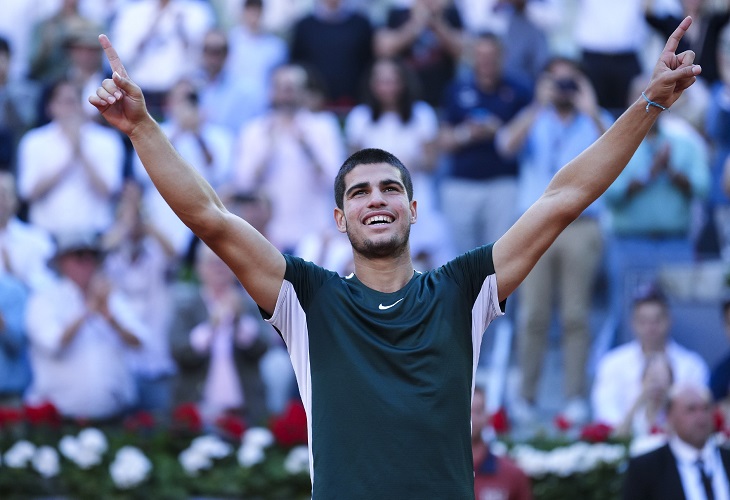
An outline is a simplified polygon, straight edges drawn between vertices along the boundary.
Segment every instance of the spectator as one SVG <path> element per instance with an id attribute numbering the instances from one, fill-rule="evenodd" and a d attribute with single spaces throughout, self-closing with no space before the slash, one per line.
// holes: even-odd
<path id="1" fill-rule="evenodd" d="M 126 299 L 101 272 L 102 254 L 97 239 L 88 233 L 63 233 L 58 238 L 58 248 L 55 261 L 60 277 L 56 283 L 31 295 L 25 320 L 29 339 L 33 382 L 25 396 L 26 403 L 34 405 L 50 402 L 67 418 L 103 421 L 119 419 L 134 406 L 137 397 L 133 375 L 128 365 L 126 354 L 133 349 L 138 349 L 146 338 L 145 327 Z"/>
<path id="2" fill-rule="evenodd" d="M 416 74 L 423 90 L 423 100 L 435 107 L 441 105 L 443 93 L 448 84 L 456 75 L 457 66 L 462 56 L 463 46 L 463 24 L 458 10 L 446 0 L 410 0 L 410 7 L 392 6 L 388 11 L 386 25 L 375 32 L 375 54 L 377 58 L 401 58 Z"/>
<path id="3" fill-rule="evenodd" d="M 648 24 L 663 38 L 668 37 L 678 22 L 687 16 L 691 16 L 693 20 L 693 29 L 681 40 L 678 50 L 683 51 L 691 49 L 695 52 L 695 62 L 702 66 L 702 79 L 710 84 L 716 83 L 720 76 L 717 65 L 717 52 L 719 43 L 720 33 L 730 20 L 730 7 L 726 4 L 722 9 L 718 9 L 715 2 L 704 0 L 680 0 L 682 11 L 676 15 L 670 12 L 662 12 L 657 9 L 658 0 L 646 0 L 645 7 L 645 17 Z"/>
<path id="4" fill-rule="evenodd" d="M 667 432 L 666 409 L 670 390 L 673 383 L 673 377 L 672 368 L 669 360 L 665 353 L 654 353 L 647 356 L 641 379 L 641 391 L 622 421 L 615 430 L 616 435 L 622 437 L 639 437 L 651 434 Z"/>
<path id="5" fill-rule="evenodd" d="M 28 295 L 28 291 L 24 284 L 8 273 L 0 273 L 0 406 L 20 406 L 23 394 L 31 382 L 31 370 L 28 358 L 27 341 L 24 320 Z"/>
<path id="6" fill-rule="evenodd" d="M 474 480 L 475 486 L 475 500 L 501 499 L 506 500 L 529 500 L 533 499 L 530 478 L 515 464 L 511 460 L 494 454 L 490 449 L 488 444 L 484 439 L 483 434 L 489 425 L 489 415 L 486 410 L 486 398 L 484 390 L 480 387 L 476 387 L 473 394 L 471 407 L 472 437 L 472 452 L 475 474 Z"/>
<path id="7" fill-rule="evenodd" d="M 250 66 L 246 66 L 246 70 L 239 75 L 235 74 L 230 64 L 228 40 L 225 33 L 216 28 L 207 32 L 203 40 L 202 52 L 199 66 L 192 74 L 191 79 L 199 90 L 200 109 L 207 122 L 213 125 L 225 127 L 234 135 L 238 133 L 242 125 L 266 109 L 266 100 L 258 86 L 254 84 L 250 75 L 247 79 L 243 74 L 247 71 L 253 71 Z"/>
<path id="8" fill-rule="evenodd" d="M 176 83 L 167 94 L 164 110 L 165 118 L 161 125 L 162 129 L 180 153 L 214 188 L 219 189 L 227 184 L 231 180 L 235 138 L 231 132 L 224 127 L 209 123 L 201 109 L 198 90 L 190 80 L 184 79 Z M 182 256 L 187 250 L 193 238 L 192 234 L 165 203 L 153 185 L 137 156 L 134 155 L 134 170 L 136 178 L 142 183 L 145 189 L 145 209 L 149 217 L 149 222 L 156 227 L 175 249 L 178 256 Z"/>
<path id="9" fill-rule="evenodd" d="M 294 249 L 304 235 L 325 228 L 332 216 L 329 208 L 333 194 L 328 182 L 335 174 L 344 154 L 343 140 L 336 120 L 328 112 L 313 112 L 304 108 L 307 74 L 301 66 L 287 65 L 276 69 L 271 84 L 272 108 L 265 114 L 251 121 L 242 131 L 239 137 L 238 150 L 242 152 L 237 158 L 234 186 L 240 191 L 255 191 L 263 188 L 272 199 L 272 218 L 269 228 L 271 238 L 279 249 Z"/>
<path id="10" fill-rule="evenodd" d="M 669 305 L 663 294 L 656 289 L 651 289 L 633 299 L 632 325 L 636 338 L 609 351 L 599 360 L 593 385 L 591 399 L 594 420 L 616 427 L 621 423 L 642 391 L 642 373 L 649 357 L 658 353 L 664 353 L 669 360 L 675 383 L 690 383 L 707 384 L 709 371 L 706 363 L 698 354 L 683 347 L 670 338 L 671 319 Z"/>
<path id="11" fill-rule="evenodd" d="M 602 0 L 580 0 L 575 21 L 575 41 L 581 53 L 581 63 L 596 92 L 599 105 L 618 116 L 634 96 L 630 93 L 632 80 L 641 73 L 640 51 L 646 39 L 647 29 L 643 13 L 644 0 L 627 0 L 616 4 Z"/>
<path id="12" fill-rule="evenodd" d="M 220 416 L 230 413 L 243 415 L 251 426 L 265 423 L 267 415 L 264 387 L 259 370 L 259 360 L 266 350 L 265 331 L 270 329 L 259 316 L 255 305 L 223 262 L 207 247 L 201 244 L 197 248 L 195 263 L 195 272 L 200 281 L 199 287 L 189 288 L 186 295 L 178 295 L 177 308 L 186 311 L 183 317 L 176 318 L 173 332 L 175 349 L 180 360 L 187 358 L 180 367 L 183 377 L 178 382 L 192 385 L 179 388 L 178 394 L 182 396 L 187 391 L 187 397 L 201 405 L 201 413 L 208 422 L 213 422 Z M 193 320 L 185 325 L 182 319 Z"/>
<path id="13" fill-rule="evenodd" d="M 68 80 L 59 80 L 48 89 L 47 110 L 51 123 L 31 130 L 23 136 L 19 145 L 18 172 L 19 193 L 29 204 L 29 218 L 30 222 L 52 233 L 73 232 L 102 232 L 110 226 L 113 220 L 113 197 L 121 189 L 124 152 L 123 141 L 118 133 L 90 121 L 83 111 L 79 89 Z"/>
<path id="14" fill-rule="evenodd" d="M 285 344 L 280 334 L 274 328 L 264 328 L 262 334 L 268 346 L 259 363 L 261 377 L 265 387 L 266 401 L 266 406 L 270 415 L 282 414 L 292 399 L 300 400 L 300 396 L 297 390 L 295 376 L 291 361 Z M 244 219 L 263 235 L 268 235 L 268 228 L 271 218 L 271 204 L 269 198 L 260 191 L 250 193 L 242 192 L 234 193 L 228 197 L 226 205 L 231 212 Z M 351 254 L 347 258 L 352 259 Z"/>
<path id="15" fill-rule="evenodd" d="M 135 376 L 138 394 L 137 409 L 154 412 L 162 418 L 168 415 L 171 407 L 171 388 L 175 367 L 170 351 L 168 337 L 170 317 L 172 308 L 168 280 L 177 263 L 174 248 L 156 228 L 147 222 L 143 215 L 141 185 L 129 179 L 124 185 L 117 208 L 117 217 L 112 227 L 103 236 L 102 243 L 106 256 L 104 263 L 105 273 L 120 291 L 126 294 L 130 306 L 147 327 L 148 335 L 144 344 L 129 354 L 129 362 Z"/>
<path id="16" fill-rule="evenodd" d="M 42 288 L 53 282 L 54 277 L 48 265 L 55 252 L 55 245 L 50 235 L 45 231 L 31 224 L 21 221 L 17 215 L 19 206 L 14 175 L 8 172 L 0 172 L 0 274 L 6 274 L 19 281 L 26 289 L 35 290 Z"/>
<path id="17" fill-rule="evenodd" d="M 458 253 L 488 242 L 497 241 L 516 219 L 516 206 L 518 165 L 515 159 L 501 156 L 496 148 L 495 137 L 501 127 L 512 120 L 531 100 L 530 90 L 504 76 L 501 67 L 502 44 L 495 35 L 488 34 L 477 37 L 473 46 L 473 68 L 469 78 L 453 82 L 447 90 L 444 106 L 445 122 L 442 126 L 441 143 L 449 154 L 450 170 L 442 182 L 441 193 L 444 213 L 453 232 L 452 237 Z"/>
<path id="18" fill-rule="evenodd" d="M 415 192 L 419 192 L 418 205 L 419 213 L 425 223 L 414 226 L 411 231 L 413 253 L 415 257 L 419 252 L 431 250 L 433 262 L 426 263 L 428 270 L 439 265 L 455 255 L 450 242 L 451 236 L 436 198 L 436 188 L 434 173 L 439 152 L 437 143 L 438 135 L 438 118 L 433 108 L 425 102 L 418 100 L 413 76 L 402 63 L 389 59 L 378 59 L 371 69 L 364 103 L 354 108 L 345 120 L 345 136 L 350 153 L 365 148 L 381 147 L 396 155 L 410 169 Z"/>
<path id="19" fill-rule="evenodd" d="M 76 85 L 83 95 L 90 93 L 106 75 L 102 63 L 102 52 L 98 41 L 99 27 L 91 24 L 85 24 L 69 32 L 64 40 L 63 46 L 65 47 L 68 63 L 64 76 Z M 91 104 L 85 101 L 83 105 L 87 115 L 92 119 L 102 122 L 98 116 L 98 113 L 94 113 L 95 109 Z"/>
<path id="20" fill-rule="evenodd" d="M 720 407 L 727 418 L 730 418 L 730 354 L 726 354 L 713 368 L 710 377 L 709 387 L 712 392 L 713 399 Z M 725 335 L 730 341 L 730 299 L 725 299 L 721 306 L 722 319 Z"/>
<path id="21" fill-rule="evenodd" d="M 521 82 L 524 86 L 532 87 L 545 66 L 549 62 L 550 50 L 546 34 L 541 27 L 534 22 L 527 12 L 529 0 L 505 0 L 504 9 L 508 11 L 506 29 L 501 36 L 504 49 L 504 56 L 503 65 L 505 73 L 510 77 Z"/>
<path id="22" fill-rule="evenodd" d="M 34 25 L 32 36 L 29 77 L 34 80 L 46 83 L 52 82 L 64 76 L 68 70 L 69 64 L 66 49 L 66 44 L 71 36 L 81 30 L 95 31 L 98 35 L 101 31 L 101 27 L 97 26 L 79 12 L 79 0 L 61 0 L 54 14 Z"/>
<path id="23" fill-rule="evenodd" d="M 254 109 L 249 111 L 249 117 L 263 113 L 269 105 L 269 87 L 274 69 L 288 61 L 288 48 L 286 42 L 280 37 L 266 30 L 262 24 L 262 18 L 265 5 L 263 0 L 244 0 L 243 7 L 238 17 L 239 22 L 227 32 L 230 46 L 230 52 L 227 62 L 227 71 L 233 74 L 232 79 L 251 92 L 249 100 Z M 271 1 L 267 0 L 266 5 Z"/>
<path id="24" fill-rule="evenodd" d="M 8 40 L 13 49 L 13 58 L 10 70 L 11 79 L 27 78 L 32 40 L 32 30 L 36 23 L 53 15 L 58 9 L 58 0 L 15 0 L 3 2 L 2 15 L 0 19 L 0 36 Z"/>
<path id="25" fill-rule="evenodd" d="M 705 386 L 694 384 L 681 384 L 671 389 L 667 413 L 672 435 L 667 444 L 651 452 L 635 457 L 630 460 L 624 481 L 623 500 L 668 500 L 701 499 L 726 500 L 730 495 L 730 451 L 718 446 L 712 438 L 714 426 L 710 392 Z"/>
<path id="26" fill-rule="evenodd" d="M 517 420 L 528 421 L 533 419 L 537 395 L 551 324 L 553 301 L 545 298 L 556 296 L 561 320 L 561 336 L 564 372 L 563 376 L 566 405 L 562 415 L 573 423 L 585 423 L 589 416 L 589 406 L 586 400 L 586 367 L 591 340 L 589 321 L 594 288 L 602 260 L 603 237 L 599 219 L 602 205 L 600 198 L 586 209 L 576 221 L 569 225 L 541 258 L 520 286 L 520 300 L 518 304 L 518 336 L 521 379 L 520 397 L 514 403 L 513 413 Z M 536 96 L 531 105 L 499 133 L 498 143 L 506 154 L 519 155 L 520 173 L 519 212 L 524 213 L 542 194 L 557 171 L 602 135 L 612 123 L 612 115 L 598 107 L 592 85 L 573 60 L 555 57 L 547 66 L 538 83 Z"/>
<path id="27" fill-rule="evenodd" d="M 660 266 L 693 261 L 694 252 L 692 206 L 706 197 L 710 182 L 707 146 L 687 124 L 667 115 L 662 117 L 653 127 L 616 181 L 607 190 L 603 198 L 610 214 L 607 253 L 610 313 L 618 328 L 619 338 L 625 338 L 628 308 L 624 300 L 635 293 L 636 288 L 654 280 Z"/>
<path id="28" fill-rule="evenodd" d="M 10 72 L 11 66 L 11 48 L 8 40 L 0 36 L 0 170 L 16 172 L 16 154 L 18 141 L 22 135 L 35 124 L 37 117 L 37 108 L 39 96 L 39 89 L 37 85 L 28 80 L 13 77 Z"/>
<path id="29" fill-rule="evenodd" d="M 313 12 L 297 21 L 293 26 L 290 49 L 291 61 L 316 71 L 322 78 L 325 91 L 325 107 L 340 114 L 345 114 L 354 106 L 358 99 L 361 85 L 366 72 L 372 61 L 373 29 L 368 18 L 349 8 L 344 0 L 316 0 Z"/>
<path id="30" fill-rule="evenodd" d="M 200 52 L 203 36 L 215 23 L 214 11 L 209 3 L 195 0 L 139 0 L 134 2 L 127 2 L 120 6 L 111 26 L 112 40 L 118 40 L 117 49 L 119 56 L 127 62 L 128 69 L 145 93 L 146 103 L 152 115 L 159 118 L 162 114 L 162 106 L 166 93 L 172 86 L 193 69 L 193 64 Z"/>
<path id="31" fill-rule="evenodd" d="M 712 147 L 711 180 L 711 187 L 708 199 L 707 211 L 710 233 L 716 235 L 717 249 L 723 260 L 730 261 L 730 184 L 722 181 L 727 162 L 730 157 L 730 28 L 726 28 L 722 32 L 719 42 L 718 51 L 718 70 L 720 78 L 713 86 L 711 90 L 711 98 L 706 117 L 705 131 Z"/>

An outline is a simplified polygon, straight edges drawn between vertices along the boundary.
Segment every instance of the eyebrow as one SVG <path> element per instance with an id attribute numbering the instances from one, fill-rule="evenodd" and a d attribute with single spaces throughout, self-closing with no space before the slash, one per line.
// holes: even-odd
<path id="1" fill-rule="evenodd" d="M 399 186 L 402 190 L 406 188 L 400 180 L 387 178 L 379 181 L 379 186 L 383 187 L 395 185 Z M 353 192 L 362 189 L 370 187 L 370 182 L 365 181 L 360 183 L 355 184 L 349 188 L 347 190 L 345 194 L 348 196 Z"/>

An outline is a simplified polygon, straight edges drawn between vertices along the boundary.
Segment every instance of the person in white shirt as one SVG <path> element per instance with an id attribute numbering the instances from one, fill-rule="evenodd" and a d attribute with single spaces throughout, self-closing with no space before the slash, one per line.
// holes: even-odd
<path id="1" fill-rule="evenodd" d="M 178 264 L 174 249 L 157 228 L 148 222 L 143 212 L 141 186 L 133 181 L 127 181 L 122 191 L 117 210 L 117 219 L 111 230 L 103 235 L 103 246 L 105 251 L 104 272 L 126 296 L 135 313 L 146 325 L 149 335 L 141 348 L 129 352 L 128 360 L 136 379 L 139 396 L 137 408 L 141 410 L 155 412 L 160 416 L 167 416 L 172 404 L 172 383 L 176 367 L 170 351 L 168 333 L 172 310 L 169 279 Z"/>
<path id="2" fill-rule="evenodd" d="M 120 55 L 128 61 L 129 69 L 145 92 L 147 103 L 153 113 L 158 116 L 165 93 L 181 78 L 192 70 L 197 59 L 204 34 L 215 24 L 215 13 L 210 3 L 193 0 L 140 0 L 123 4 L 119 9 L 110 27 L 113 37 L 121 42 L 117 49 Z"/>
<path id="3" fill-rule="evenodd" d="M 42 229 L 33 225 L 22 221 L 17 217 L 18 205 L 15 176 L 9 172 L 0 172 L 0 274 L 8 274 L 19 280 L 27 289 L 38 289 L 53 282 L 54 277 L 48 265 L 55 252 L 55 244 L 49 234 Z"/>
<path id="4" fill-rule="evenodd" d="M 113 196 L 121 189 L 124 157 L 124 146 L 120 135 L 115 131 L 90 121 L 83 111 L 80 90 L 68 80 L 61 80 L 50 87 L 47 110 L 52 122 L 25 133 L 19 144 L 18 173 L 18 192 L 29 204 L 29 221 L 53 234 L 68 232 L 102 232 L 110 226 L 114 218 Z"/>
<path id="5" fill-rule="evenodd" d="M 635 334 L 635 340 L 612 349 L 599 360 L 591 395 L 593 420 L 616 427 L 622 422 L 641 393 L 642 387 L 641 377 L 648 358 L 655 353 L 665 353 L 671 366 L 675 383 L 693 382 L 699 384 L 707 384 L 710 369 L 700 355 L 687 349 L 669 338 L 671 323 L 668 301 L 658 289 L 653 288 L 634 299 L 631 324 Z"/>
<path id="6" fill-rule="evenodd" d="M 137 397 L 133 375 L 124 354 L 141 346 L 146 336 L 146 328 L 127 301 L 99 271 L 101 263 L 101 253 L 96 239 L 88 233 L 65 233 L 58 237 L 58 249 L 54 262 L 60 274 L 56 283 L 31 295 L 27 308 L 25 320 L 30 347 L 30 358 L 34 381 L 24 396 L 27 404 L 35 405 L 51 402 L 64 417 L 104 421 L 121 417 L 134 406 Z"/>
<path id="7" fill-rule="evenodd" d="M 271 84 L 272 108 L 265 114 L 251 121 L 242 131 L 239 137 L 237 163 L 234 169 L 234 188 L 239 191 L 253 191 L 261 189 L 267 192 L 272 204 L 272 217 L 269 227 L 269 234 L 276 247 L 282 250 L 293 250 L 305 235 L 327 227 L 333 191 L 329 181 L 334 177 L 344 156 L 344 142 L 337 121 L 332 113 L 310 111 L 304 107 L 306 95 L 307 73 L 300 65 L 284 65 L 275 71 Z"/>
<path id="8" fill-rule="evenodd" d="M 730 500 L 730 450 L 719 446 L 717 441 L 712 438 L 714 423 L 711 393 L 706 386 L 691 383 L 674 385 L 670 392 L 667 412 L 672 434 L 667 444 L 648 453 L 635 457 L 630 460 L 624 483 L 623 500 Z"/>

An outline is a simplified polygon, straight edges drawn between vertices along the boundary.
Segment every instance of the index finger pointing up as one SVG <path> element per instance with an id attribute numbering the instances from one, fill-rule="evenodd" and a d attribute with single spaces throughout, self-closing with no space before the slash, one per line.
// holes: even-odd
<path id="1" fill-rule="evenodd" d="M 105 34 L 100 34 L 98 38 L 111 67 L 112 71 L 117 73 L 124 78 L 128 78 L 128 75 L 116 51 Z"/>
<path id="2" fill-rule="evenodd" d="M 665 52 L 670 52 L 673 54 L 675 53 L 678 47 L 680 41 L 692 23 L 692 19 L 689 15 L 682 20 L 680 24 L 670 36 L 668 39 L 664 49 Z"/>

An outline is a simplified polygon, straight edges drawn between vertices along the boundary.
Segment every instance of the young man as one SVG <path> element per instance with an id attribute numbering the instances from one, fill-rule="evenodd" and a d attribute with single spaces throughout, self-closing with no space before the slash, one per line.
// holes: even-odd
<path id="1" fill-rule="evenodd" d="M 409 228 L 418 218 L 408 171 L 390 154 L 374 149 L 356 153 L 341 167 L 335 185 L 337 207 L 334 211 L 336 225 L 352 242 L 355 273 L 347 279 L 280 252 L 246 222 L 227 211 L 211 187 L 176 153 L 147 111 L 140 88 L 131 81 L 108 38 L 99 36 L 114 73 L 89 99 L 112 125 L 129 136 L 157 189 L 181 219 L 226 262 L 287 343 L 308 417 L 314 498 L 473 498 L 473 467 L 470 442 L 470 401 L 482 332 L 501 311 L 501 306 L 563 229 L 609 186 L 621 171 L 663 107 L 670 107 L 701 71 L 690 52 L 675 55 L 676 46 L 692 21 L 687 17 L 669 39 L 645 93 L 600 140 L 561 170 L 541 197 L 506 234 L 494 244 L 478 248 L 429 273 L 415 273 L 409 251 Z"/>

